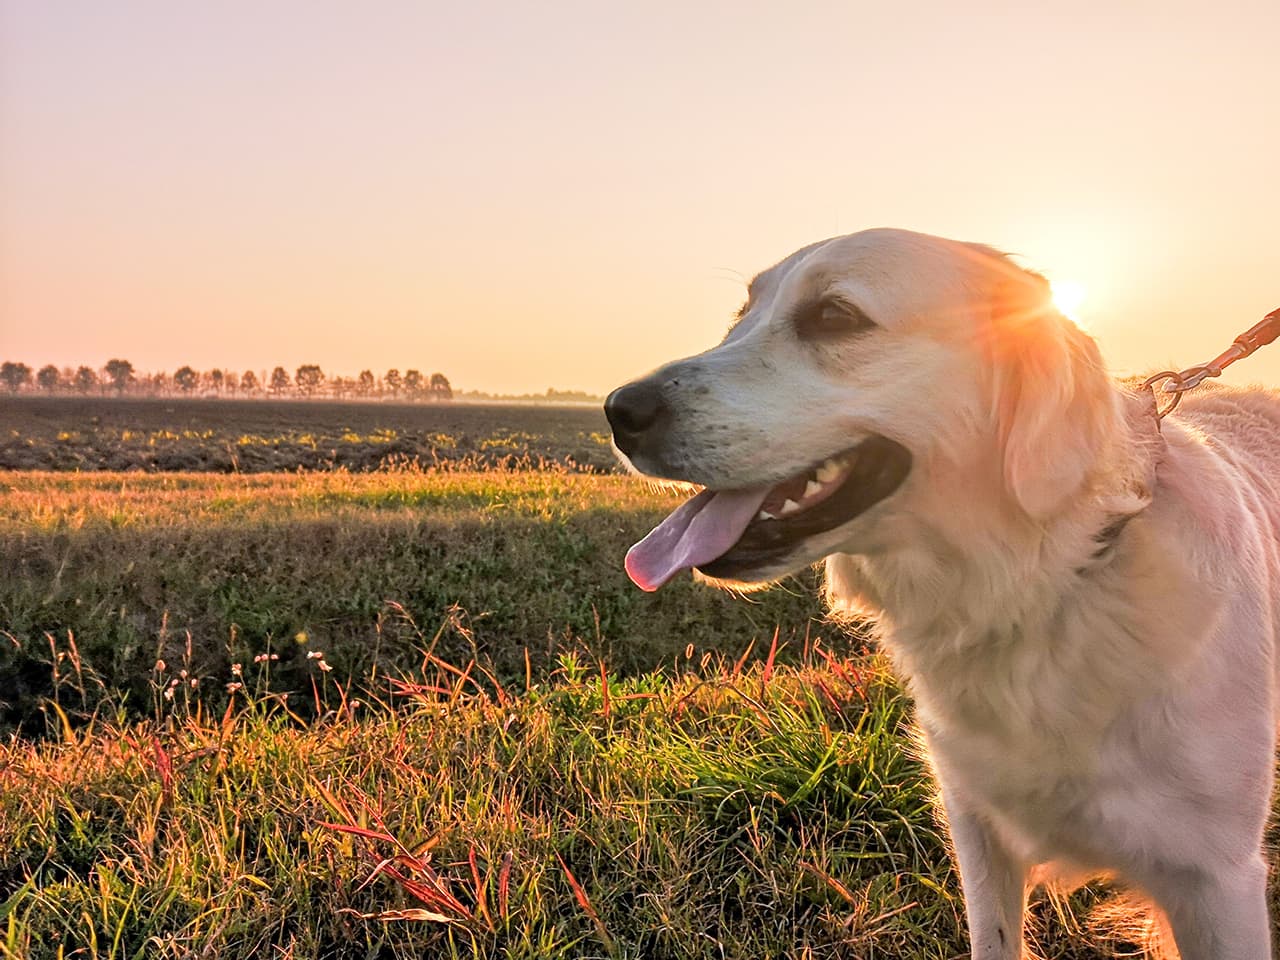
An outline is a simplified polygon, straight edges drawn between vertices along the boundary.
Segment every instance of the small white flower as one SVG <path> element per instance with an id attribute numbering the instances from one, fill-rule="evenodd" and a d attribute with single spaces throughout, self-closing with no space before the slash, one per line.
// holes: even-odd
<path id="1" fill-rule="evenodd" d="M 172 700 L 174 696 L 174 689 L 171 685 L 170 687 L 166 688 L 163 694 L 164 698 L 168 701 Z"/>
<path id="2" fill-rule="evenodd" d="M 320 660 L 317 665 L 321 671 L 325 672 L 329 672 L 333 669 L 331 665 L 324 661 Z"/>
<path id="3" fill-rule="evenodd" d="M 323 659 L 324 655 L 323 651 L 309 651 L 306 655 L 307 660 L 316 659 Z"/>
<path id="4" fill-rule="evenodd" d="M 157 659 L 155 666 L 155 672 L 163 673 L 166 669 L 166 663 L 161 659 Z"/>
<path id="5" fill-rule="evenodd" d="M 199 679 L 193 676 L 190 680 L 190 686 L 195 689 L 199 683 Z"/>
<path id="6" fill-rule="evenodd" d="M 188 672 L 186 669 L 182 669 L 179 673 L 179 678 L 186 679 L 188 676 Z"/>
<path id="7" fill-rule="evenodd" d="M 242 665 L 239 663 L 234 663 L 231 667 L 231 671 L 233 676 L 240 677 L 242 676 Z"/>
<path id="8" fill-rule="evenodd" d="M 226 689 L 228 693 L 234 693 L 242 689 L 242 683 L 236 682 L 231 682 L 226 684 Z"/>

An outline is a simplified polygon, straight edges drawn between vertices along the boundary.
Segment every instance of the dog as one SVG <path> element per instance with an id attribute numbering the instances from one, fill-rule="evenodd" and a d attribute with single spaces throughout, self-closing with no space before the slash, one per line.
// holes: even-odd
<path id="1" fill-rule="evenodd" d="M 809 245 L 754 278 L 737 320 L 719 345 L 619 387 L 605 401 L 616 450 L 635 472 L 704 487 L 628 553 L 625 567 L 638 586 L 651 591 L 685 569 L 717 584 L 754 587 L 823 560 L 832 610 L 875 619 L 896 669 L 908 684 L 952 834 L 975 960 L 1016 960 L 1023 955 L 1023 917 L 1029 885 L 1047 872 L 1076 875 L 1106 872 L 1141 889 L 1163 912 L 1183 960 L 1261 960 L 1271 956 L 1263 836 L 1272 788 L 1280 627 L 1280 394 L 1263 389 L 1199 388 L 1161 420 L 1153 391 L 1108 377 L 1094 341 L 1053 308 L 1048 283 L 992 248 L 894 229 L 874 229 Z"/>

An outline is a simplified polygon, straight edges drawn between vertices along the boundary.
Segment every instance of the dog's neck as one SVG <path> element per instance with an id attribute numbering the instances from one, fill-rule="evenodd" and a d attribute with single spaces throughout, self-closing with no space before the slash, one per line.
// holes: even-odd
<path id="1" fill-rule="evenodd" d="M 1117 428 L 1119 438 L 1072 505 L 1048 519 L 1035 520 L 1018 511 L 1009 499 L 966 496 L 965 491 L 1001 489 L 992 450 L 961 465 L 947 464 L 947 482 L 926 476 L 918 486 L 916 509 L 889 516 L 879 543 L 893 546 L 856 555 L 841 554 L 828 558 L 828 596 L 834 611 L 873 616 L 880 623 L 888 648 L 920 697 L 957 703 L 955 696 L 930 697 L 930 690 L 964 684 L 973 670 L 1035 670 L 1035 664 L 1088 649 L 1082 644 L 1065 651 L 1073 633 L 1088 632 L 1090 611 L 1106 609 L 1120 632 L 1148 633 L 1164 613 L 1138 609 L 1126 593 L 1121 568 L 1153 562 L 1144 540 L 1142 513 L 1151 500 L 1163 443 L 1140 398 L 1125 398 Z M 1016 717 L 1029 706 L 987 701 L 963 709 L 1004 713 L 1009 721 L 1044 722 L 1045 717 Z M 1081 674 L 1096 677 L 1100 665 L 1079 663 Z M 1108 667 L 1118 683 L 1129 673 Z M 1123 653 L 1118 648 L 1103 647 L 1106 657 Z"/>

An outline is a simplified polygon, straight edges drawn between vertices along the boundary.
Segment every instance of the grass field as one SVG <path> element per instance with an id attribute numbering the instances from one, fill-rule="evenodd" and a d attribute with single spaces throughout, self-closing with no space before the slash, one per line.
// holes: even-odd
<path id="1" fill-rule="evenodd" d="M 0 480 L 0 691 L 0 957 L 583 958 L 940 958 L 965 956 L 961 901 L 927 775 L 909 736 L 909 702 L 875 652 L 822 617 L 813 573 L 743 599 L 680 580 L 652 597 L 631 587 L 621 569 L 621 555 L 676 499 L 628 478 L 572 469 L 469 471 L 454 467 L 285 473 L 5 472 Z M 1089 889 L 1065 904 L 1040 898 L 1032 918 L 1038 953 L 1053 960 L 1113 953 L 1077 919 L 1099 896 Z"/>
<path id="2" fill-rule="evenodd" d="M 0 473 L 0 562 L 11 574 L 0 582 L 0 616 L 13 641 L 0 649 L 0 723 L 39 723 L 36 706 L 65 687 L 70 675 L 52 669 L 75 648 L 85 675 L 74 694 L 77 709 L 90 712 L 107 693 L 127 694 L 126 705 L 136 716 L 150 712 L 153 663 L 187 661 L 187 669 L 220 691 L 232 664 L 271 654 L 278 681 L 306 690 L 315 665 L 306 655 L 322 649 L 339 677 L 415 668 L 425 633 L 450 661 L 478 658 L 504 682 L 546 673 L 566 650 L 605 660 L 615 670 L 632 675 L 672 661 L 692 640 L 699 649 L 722 637 L 734 650 L 767 643 L 776 627 L 788 652 L 810 642 L 839 643 L 840 631 L 822 622 L 813 576 L 745 602 L 686 582 L 651 598 L 630 587 L 620 564 L 626 547 L 677 501 L 623 477 L 582 475 L 563 470 L 468 473 L 404 470 L 390 473 L 274 475 Z"/>
<path id="3" fill-rule="evenodd" d="M 113 470 L 247 472 L 345 469 L 364 472 L 389 464 L 530 467 L 553 465 L 589 472 L 613 471 L 603 411 L 597 406 L 513 406 L 468 403 L 402 404 L 316 401 L 141 399 L 19 396 L 6 398 L 0 406 L 0 470 Z"/>

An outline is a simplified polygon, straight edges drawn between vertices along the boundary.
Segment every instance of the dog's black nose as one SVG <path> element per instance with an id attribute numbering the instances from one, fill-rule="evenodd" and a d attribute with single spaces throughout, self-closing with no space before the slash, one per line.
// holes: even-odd
<path id="1" fill-rule="evenodd" d="M 648 379 L 633 382 L 617 389 L 608 396 L 605 403 L 605 412 L 613 431 L 615 442 L 624 454 L 630 455 L 638 446 L 641 436 L 657 422 L 665 406 L 662 397 L 661 383 Z"/>

